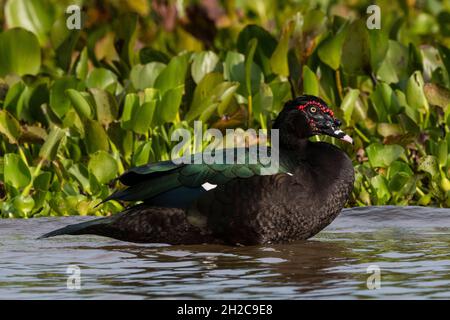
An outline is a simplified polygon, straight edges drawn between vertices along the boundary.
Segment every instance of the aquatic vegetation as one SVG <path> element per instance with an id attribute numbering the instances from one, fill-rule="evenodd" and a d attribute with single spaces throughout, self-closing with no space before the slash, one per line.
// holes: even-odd
<path id="1" fill-rule="evenodd" d="M 177 127 L 192 130 L 194 120 L 202 120 L 205 126 L 221 129 L 241 127 L 268 128 L 286 100 L 303 93 L 321 96 L 333 109 L 355 141 L 354 147 L 344 145 L 327 137 L 319 137 L 340 145 L 354 159 L 356 182 L 349 205 L 407 204 L 450 207 L 450 164 L 448 158 L 450 147 L 450 1 L 378 1 L 381 11 L 381 29 L 368 29 L 366 25 L 368 1 L 223 1 L 196 1 L 174 2 L 130 0 L 106 4 L 95 1 L 84 1 L 82 29 L 68 30 L 66 20 L 72 15 L 66 13 L 67 1 L 43 0 L 7 0 L 0 11 L 0 203 L 2 217 L 20 217 L 87 214 L 105 215 L 122 210 L 122 203 L 112 201 L 95 207 L 120 184 L 112 180 L 128 168 L 152 161 L 169 159 L 171 149 L 177 142 L 170 141 L 170 135 Z"/>

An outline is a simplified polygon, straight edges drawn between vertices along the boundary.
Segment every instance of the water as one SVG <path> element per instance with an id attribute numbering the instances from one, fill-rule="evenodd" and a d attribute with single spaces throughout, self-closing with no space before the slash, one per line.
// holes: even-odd
<path id="1" fill-rule="evenodd" d="M 85 298 L 92 299 L 146 299 L 150 298 L 169 299 L 179 298 L 208 299 L 271 299 L 330 298 L 345 299 L 378 298 L 392 299 L 401 298 L 450 298 L 450 209 L 410 207 L 365 207 L 345 210 L 331 225 L 311 240 L 287 245 L 254 246 L 250 247 L 230 247 L 214 245 L 172 246 L 157 244 L 134 244 L 93 236 L 67 236 L 41 240 L 34 240 L 37 236 L 59 227 L 92 218 L 86 217 L 44 218 L 25 220 L 0 220 L 0 298 L 41 299 Z M 67 288 L 67 268 L 71 265 L 79 266 L 81 274 L 81 288 L 77 290 Z M 380 269 L 381 288 L 369 290 L 367 286 L 368 277 L 376 278 L 373 272 L 367 273 L 367 267 L 373 264 Z"/>

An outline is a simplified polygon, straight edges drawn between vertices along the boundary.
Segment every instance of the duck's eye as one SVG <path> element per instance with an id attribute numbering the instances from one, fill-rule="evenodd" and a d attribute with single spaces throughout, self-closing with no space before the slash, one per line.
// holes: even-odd
<path id="1" fill-rule="evenodd" d="M 310 110 L 311 113 L 316 113 L 317 109 L 316 107 L 311 107 Z"/>

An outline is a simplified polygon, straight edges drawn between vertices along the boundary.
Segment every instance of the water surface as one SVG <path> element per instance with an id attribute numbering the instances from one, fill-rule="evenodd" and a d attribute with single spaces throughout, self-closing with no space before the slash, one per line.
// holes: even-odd
<path id="1" fill-rule="evenodd" d="M 66 236 L 40 240 L 34 240 L 37 236 L 68 224 L 84 221 L 93 217 L 39 218 L 27 220 L 0 219 L 0 299 L 12 298 L 25 299 L 65 299 L 69 298 L 108 299 L 173 299 L 177 298 L 200 299 L 305 299 L 318 298 L 322 299 L 401 298 L 450 298 L 450 210 L 418 207 L 367 207 L 347 209 L 327 228 L 310 240 L 287 245 L 277 245 L 242 247 L 232 247 L 213 245 L 181 246 L 171 246 L 160 244 L 135 244 L 94 236 Z M 67 268 L 72 265 L 79 266 L 81 274 L 81 289 L 67 289 Z M 367 268 L 372 265 L 380 270 L 381 288 L 368 290 L 367 280 L 374 272 L 367 273 Z"/>

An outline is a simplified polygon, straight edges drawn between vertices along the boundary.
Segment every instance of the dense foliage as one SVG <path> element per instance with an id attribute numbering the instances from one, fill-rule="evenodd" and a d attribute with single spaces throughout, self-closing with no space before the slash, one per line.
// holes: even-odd
<path id="1" fill-rule="evenodd" d="M 344 122 L 343 128 L 355 139 L 355 146 L 343 145 L 330 138 L 321 138 L 340 145 L 353 157 L 357 178 L 350 205 L 410 204 L 450 206 L 449 154 L 450 144 L 450 1 L 376 1 L 381 8 L 381 30 L 366 28 L 368 1 L 300 1 L 250 0 L 154 1 L 138 0 L 110 1 L 76 1 L 83 9 L 82 30 L 68 30 L 66 7 L 75 1 L 37 0 L 0 0 L 0 166 L 0 204 L 2 217 L 23 217 L 77 214 L 109 214 L 122 210 L 122 204 L 113 201 L 96 207 L 118 184 L 113 179 L 130 167 L 169 158 L 171 147 L 170 134 L 177 127 L 192 129 L 193 120 L 202 120 L 207 126 L 221 129 L 241 127 L 267 128 L 285 101 L 295 95 L 307 93 L 321 96 Z"/>

